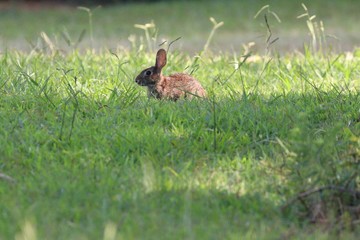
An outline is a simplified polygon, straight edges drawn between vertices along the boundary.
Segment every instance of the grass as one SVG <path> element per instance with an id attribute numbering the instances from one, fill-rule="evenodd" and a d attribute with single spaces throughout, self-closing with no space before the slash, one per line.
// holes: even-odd
<path id="1" fill-rule="evenodd" d="M 135 24 L 143 24 L 154 21 L 162 38 L 169 40 L 182 36 L 182 40 L 173 47 L 192 52 L 202 50 L 211 27 L 208 17 L 213 17 L 217 20 L 226 23 L 220 28 L 212 47 L 213 51 L 225 50 L 230 52 L 234 50 L 241 51 L 243 43 L 254 42 L 261 47 L 264 43 L 264 36 L 265 28 L 262 13 L 258 18 L 254 19 L 256 12 L 270 2 L 262 0 L 252 1 L 241 1 L 228 0 L 226 1 L 202 1 L 182 1 L 160 2 L 152 4 L 130 4 L 98 8 L 92 7 L 93 36 L 97 39 L 93 47 L 100 48 L 115 48 L 119 45 L 129 46 L 128 36 L 141 34 L 141 30 L 133 28 Z M 304 12 L 301 6 L 302 2 L 306 4 L 311 14 L 316 14 L 318 20 L 322 20 L 333 48 L 341 52 L 345 50 L 352 51 L 353 45 L 359 42 L 357 22 L 360 3 L 354 0 L 338 1 L 327 1 L 323 0 L 313 1 L 282 1 L 278 0 L 270 3 L 270 9 L 276 13 L 283 22 L 279 23 L 270 16 L 269 20 L 275 34 L 280 38 L 276 45 L 279 52 L 302 49 L 303 43 L 308 41 L 306 24 L 304 20 L 295 18 Z M 82 31 L 86 30 L 85 36 L 79 46 L 84 49 L 91 47 L 89 22 L 87 13 L 74 7 L 70 8 L 28 10 L 14 7 L 0 10 L 1 48 L 14 48 L 28 50 L 32 48 L 30 42 L 35 45 L 40 37 L 40 33 L 44 32 L 63 49 L 67 49 L 67 45 L 62 33 L 67 33 L 74 42 L 78 39 Z"/>
<path id="2" fill-rule="evenodd" d="M 242 53 L 218 54 L 207 51 L 196 57 L 177 51 L 170 52 L 165 74 L 178 71 L 193 72 L 209 93 L 208 99 L 171 102 L 147 98 L 145 89 L 133 83 L 137 73 L 154 62 L 154 54 L 143 50 L 137 45 L 128 51 L 120 50 L 95 52 L 90 50 L 80 53 L 76 49 L 66 52 L 41 49 L 32 52 L 4 51 L 0 56 L 0 239 L 217 239 L 221 238 L 232 239 L 357 239 L 359 232 L 358 218 L 353 208 L 359 205 L 359 196 L 348 191 L 359 191 L 360 129 L 360 90 L 359 49 L 346 54 L 327 54 L 305 50 L 304 54 L 294 53 L 281 56 L 273 52 L 248 58 L 238 69 Z"/>
<path id="3" fill-rule="evenodd" d="M 266 60 L 246 64 L 224 84 L 220 84 L 233 71 L 232 58 L 221 56 L 209 56 L 201 58 L 200 67 L 195 74 L 209 91 L 209 100 L 171 102 L 148 100 L 144 89 L 135 85 L 132 78 L 144 61 L 151 60 L 154 56 L 141 52 L 138 58 L 134 57 L 135 52 L 118 52 L 118 59 L 109 53 L 57 55 L 7 53 L 1 56 L 1 171 L 16 180 L 15 184 L 1 180 L 1 237 L 7 239 L 22 231 L 24 222 L 29 222 L 39 238 L 83 238 L 100 239 L 108 222 L 117 225 L 118 238 L 219 238 L 223 236 L 230 238 L 245 237 L 276 238 L 286 234 L 300 238 L 319 234 L 326 237 L 327 233 L 318 233 L 298 225 L 297 211 L 302 207 L 296 204 L 288 215 L 281 214 L 280 207 L 299 192 L 318 186 L 341 184 L 357 171 L 359 156 L 359 85 L 358 56 L 349 61 L 342 55 L 323 58 L 312 55 L 274 59 L 265 66 Z M 192 61 L 186 54 L 173 54 L 166 71 L 184 69 Z M 358 184 L 358 175 L 352 182 Z"/>

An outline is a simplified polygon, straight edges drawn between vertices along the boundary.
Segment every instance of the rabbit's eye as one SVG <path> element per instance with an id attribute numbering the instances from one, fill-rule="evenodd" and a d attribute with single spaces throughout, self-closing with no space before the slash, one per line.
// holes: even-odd
<path id="1" fill-rule="evenodd" d="M 145 73 L 146 76 L 150 76 L 152 72 L 149 70 L 148 69 Z"/>

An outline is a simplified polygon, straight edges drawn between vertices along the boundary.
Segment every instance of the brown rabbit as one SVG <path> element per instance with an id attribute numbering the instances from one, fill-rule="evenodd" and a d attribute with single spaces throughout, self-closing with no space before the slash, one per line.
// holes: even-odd
<path id="1" fill-rule="evenodd" d="M 166 52 L 163 48 L 157 51 L 155 66 L 148 68 L 144 70 L 136 77 L 135 82 L 141 86 L 148 86 L 148 97 L 154 97 L 158 99 L 169 99 L 175 101 L 181 97 L 190 99 L 194 96 L 201 97 L 205 97 L 206 93 L 202 86 L 196 79 L 189 75 L 184 73 L 176 73 L 169 76 L 163 76 L 161 72 L 163 67 L 166 65 Z"/>

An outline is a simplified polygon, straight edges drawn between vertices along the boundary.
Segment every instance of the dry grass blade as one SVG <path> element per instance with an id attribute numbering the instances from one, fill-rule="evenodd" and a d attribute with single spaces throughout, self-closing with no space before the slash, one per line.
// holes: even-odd
<path id="1" fill-rule="evenodd" d="M 355 196 L 355 197 L 360 198 L 360 191 L 358 191 L 342 187 L 329 185 L 331 186 L 326 186 L 309 190 L 304 192 L 300 193 L 292 199 L 287 202 L 282 208 L 283 209 L 287 208 L 288 206 L 301 199 L 303 199 L 313 194 L 318 193 L 323 191 L 328 190 L 336 191 L 340 193 L 348 193 Z"/>
<path id="2" fill-rule="evenodd" d="M 352 226 L 356 225 L 359 220 L 360 206 L 358 203 L 360 198 L 360 191 L 338 186 L 331 185 L 313 189 L 300 193 L 292 199 L 287 202 L 281 209 L 283 211 L 286 209 L 291 208 L 296 201 L 299 201 L 306 211 L 301 213 L 308 217 L 311 223 L 318 224 L 323 224 L 327 228 L 332 228 L 336 225 L 342 228 L 346 225 Z M 310 197 L 318 192 L 320 199 Z M 329 195 L 324 193 L 326 192 L 333 192 Z M 349 195 L 352 197 L 349 201 Z M 345 196 L 344 193 L 348 193 Z M 335 212 L 335 215 L 331 214 Z"/>
<path id="3" fill-rule="evenodd" d="M 16 180 L 9 176 L 3 173 L 0 173 L 0 179 L 4 180 L 11 183 L 16 183 Z"/>

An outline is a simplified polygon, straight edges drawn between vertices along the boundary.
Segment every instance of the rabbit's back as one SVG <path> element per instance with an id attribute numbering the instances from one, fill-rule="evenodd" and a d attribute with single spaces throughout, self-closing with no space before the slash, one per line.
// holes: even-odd
<path id="1" fill-rule="evenodd" d="M 157 85 L 157 91 L 164 97 L 175 99 L 182 97 L 188 98 L 192 98 L 193 96 L 204 97 L 206 96 L 206 92 L 201 85 L 196 79 L 189 75 L 184 73 L 177 73 L 167 76 L 163 76 L 159 83 Z"/>

